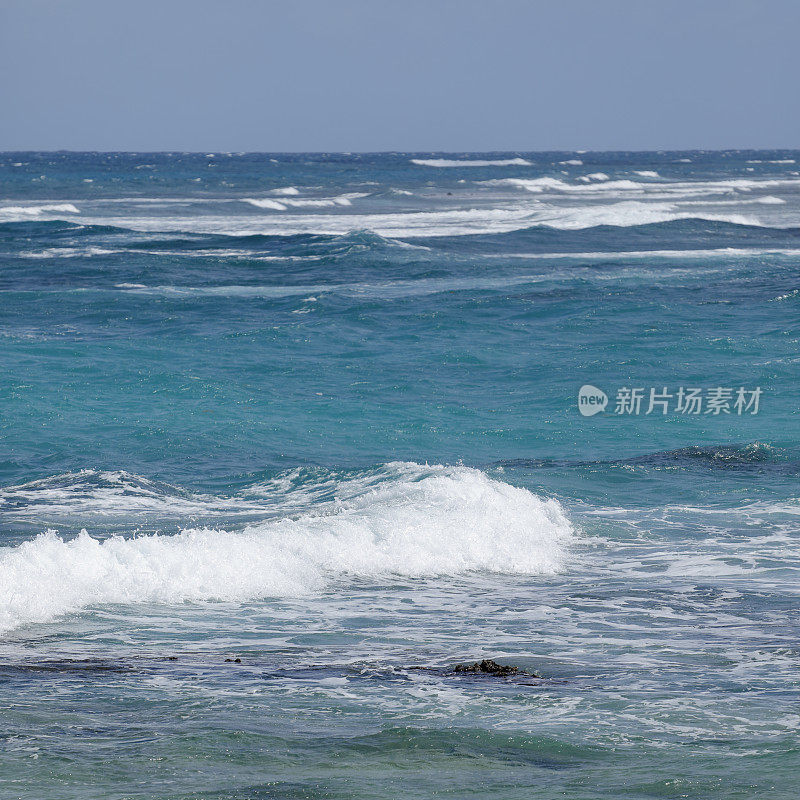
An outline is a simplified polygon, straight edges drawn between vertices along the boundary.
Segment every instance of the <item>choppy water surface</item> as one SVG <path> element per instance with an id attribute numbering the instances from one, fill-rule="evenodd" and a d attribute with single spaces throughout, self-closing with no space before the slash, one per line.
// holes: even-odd
<path id="1" fill-rule="evenodd" d="M 784 152 L 316 155 L 0 153 L 0 798 L 426 798 L 431 796 L 521 798 L 795 798 L 800 761 L 798 338 L 800 291 L 800 153 Z M 690 413 L 647 411 L 649 388 L 762 389 L 758 413 Z M 489 657 L 537 673 L 501 678 L 454 673 L 454 664 Z M 607 410 L 589 418 L 578 413 L 578 390 L 588 384 L 608 394 Z M 646 390 L 640 414 L 614 413 L 621 386 Z"/>

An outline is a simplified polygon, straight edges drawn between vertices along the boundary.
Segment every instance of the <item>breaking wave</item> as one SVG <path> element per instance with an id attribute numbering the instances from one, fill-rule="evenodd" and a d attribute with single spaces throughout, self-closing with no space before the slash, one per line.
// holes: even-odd
<path id="1" fill-rule="evenodd" d="M 297 194 L 297 191 L 291 193 L 287 189 L 282 191 L 280 201 L 266 198 L 246 198 L 241 201 L 257 208 L 281 211 L 285 211 L 289 208 L 327 208 L 339 206 L 348 206 L 352 205 L 352 200 L 367 196 L 366 193 L 355 192 L 342 194 L 334 197 L 314 198 L 300 198 L 288 197 L 289 194 Z"/>
<path id="2" fill-rule="evenodd" d="M 8 222 L 21 221 L 38 218 L 44 215 L 58 214 L 62 213 L 75 214 L 79 214 L 80 210 L 73 204 L 69 203 L 58 203 L 54 204 L 15 206 L 8 206 L 0 207 L 0 222 Z"/>
<path id="3" fill-rule="evenodd" d="M 0 632 L 26 624 L 51 621 L 61 615 L 101 604 L 167 603 L 246 600 L 305 595 L 353 578 L 388 579 L 462 574 L 475 571 L 537 575 L 562 570 L 573 529 L 560 505 L 466 467 L 443 467 L 401 463 L 386 465 L 377 476 L 322 480 L 322 493 L 333 497 L 298 514 L 270 518 L 235 530 L 190 527 L 175 535 L 150 535 L 133 538 L 112 537 L 102 541 L 84 532 L 67 542 L 51 530 L 19 546 L 0 549 Z M 248 496 L 275 497 L 277 485 L 249 489 Z M 148 482 L 138 487 L 150 496 L 158 487 Z M 313 485 L 301 491 L 314 493 Z M 130 483 L 130 475 L 119 478 Z"/>

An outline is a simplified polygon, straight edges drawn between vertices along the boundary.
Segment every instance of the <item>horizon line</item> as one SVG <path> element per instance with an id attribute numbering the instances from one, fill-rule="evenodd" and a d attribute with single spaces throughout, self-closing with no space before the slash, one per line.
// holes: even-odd
<path id="1" fill-rule="evenodd" d="M 599 149 L 584 148 L 578 149 L 552 149 L 534 150 L 512 149 L 486 150 L 234 150 L 207 148 L 189 150 L 177 148 L 167 149 L 84 149 L 58 148 L 20 149 L 0 150 L 0 154 L 46 153 L 57 154 L 111 154 L 134 155 L 140 154 L 167 155 L 181 154 L 187 155 L 344 155 L 492 155 L 561 154 L 565 153 L 582 155 L 593 154 L 670 153 L 715 153 L 738 152 L 787 152 L 800 153 L 800 145 L 793 147 L 727 147 L 713 148 L 693 147 L 689 148 Z"/>

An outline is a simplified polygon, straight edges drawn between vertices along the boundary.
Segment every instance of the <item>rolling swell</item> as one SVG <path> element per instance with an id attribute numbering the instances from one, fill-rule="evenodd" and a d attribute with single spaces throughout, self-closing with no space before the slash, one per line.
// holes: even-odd
<path id="1" fill-rule="evenodd" d="M 519 468 L 566 467 L 616 466 L 633 465 L 655 467 L 674 467 L 686 469 L 732 469 L 757 471 L 770 468 L 800 472 L 800 461 L 788 458 L 782 449 L 765 443 L 755 442 L 741 445 L 694 445 L 640 455 L 615 459 L 586 460 L 546 459 L 509 459 L 496 462 L 496 466 Z"/>
<path id="2" fill-rule="evenodd" d="M 28 252 L 37 241 L 45 242 L 55 258 L 58 254 L 53 247 L 97 247 L 135 252 L 181 255 L 219 256 L 250 258 L 256 257 L 345 259 L 354 256 L 384 256 L 404 259 L 424 257 L 425 252 L 459 255 L 533 254 L 608 253 L 610 257 L 627 252 L 673 251 L 678 258 L 681 250 L 694 251 L 729 249 L 746 251 L 750 249 L 790 249 L 800 247 L 800 227 L 772 227 L 693 219 L 680 219 L 620 227 L 612 225 L 593 225 L 577 229 L 557 229 L 541 225 L 534 225 L 510 231 L 446 234 L 427 236 L 422 228 L 415 236 L 405 236 L 402 230 L 388 235 L 364 228 L 342 233 L 251 233 L 239 235 L 221 232 L 200 232 L 188 230 L 143 231 L 112 224 L 77 224 L 66 220 L 42 221 L 0 222 L 0 241 L 9 255 Z"/>
<path id="3" fill-rule="evenodd" d="M 609 225 L 599 225 L 577 230 L 560 230 L 539 226 L 534 226 L 510 232 L 466 236 L 421 238 L 414 241 L 434 248 L 456 252 L 489 253 L 496 252 L 499 247 L 502 252 L 581 252 L 589 250 L 616 252 L 669 249 L 674 251 L 700 249 L 794 246 L 800 241 L 800 227 L 775 228 L 740 224 L 730 222 L 693 219 L 676 220 L 620 227 Z"/>

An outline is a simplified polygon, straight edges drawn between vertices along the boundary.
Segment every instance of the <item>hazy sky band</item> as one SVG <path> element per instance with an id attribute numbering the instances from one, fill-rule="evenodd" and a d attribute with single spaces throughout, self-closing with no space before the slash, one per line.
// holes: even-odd
<path id="1" fill-rule="evenodd" d="M 800 69 L 800 4 L 793 0 L 717 0 L 654 2 L 647 0 L 495 0 L 486 3 L 469 0 L 291 0 L 139 0 L 132 2 L 97 0 L 1 0 L 0 5 L 0 150 L 67 149 L 90 150 L 411 151 L 462 151 L 584 149 L 797 148 L 800 125 L 796 82 Z"/>

